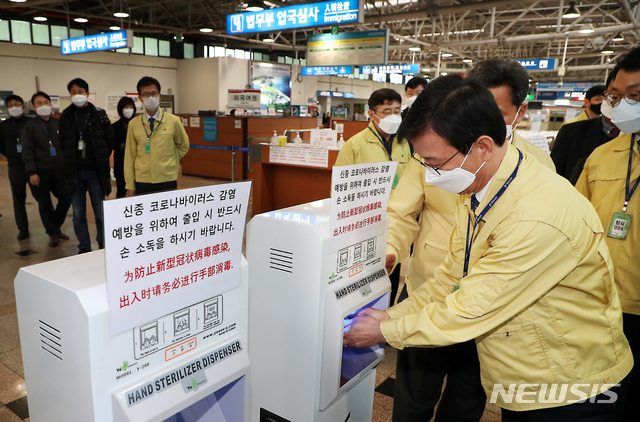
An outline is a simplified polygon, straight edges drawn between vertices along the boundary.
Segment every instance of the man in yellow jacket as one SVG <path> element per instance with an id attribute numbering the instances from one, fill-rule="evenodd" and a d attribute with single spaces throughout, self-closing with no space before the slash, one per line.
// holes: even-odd
<path id="1" fill-rule="evenodd" d="M 427 182 L 450 192 L 463 194 L 457 200 L 455 222 L 445 260 L 436 270 L 432 279 L 416 289 L 408 299 L 386 311 L 367 309 L 360 312 L 346 329 L 344 341 L 346 347 L 363 347 L 386 341 L 395 348 L 444 346 L 476 339 L 483 386 L 492 401 L 502 408 L 503 421 L 527 420 L 535 415 L 540 420 L 579 420 L 587 415 L 594 421 L 613 420 L 624 398 L 625 378 L 633 366 L 633 358 L 623 333 L 620 301 L 613 281 L 612 266 L 599 219 L 592 206 L 566 181 L 536 160 L 504 141 L 506 136 L 504 121 L 491 93 L 476 83 L 451 74 L 432 81 L 410 110 L 401 135 L 410 140 L 424 167 Z"/>
<path id="2" fill-rule="evenodd" d="M 398 162 L 392 188 L 396 188 L 411 156 L 411 152 L 409 142 L 396 138 L 396 133 L 402 121 L 401 116 L 401 106 L 402 98 L 397 91 L 386 88 L 382 88 L 373 92 L 368 101 L 370 122 L 367 127 L 350 138 L 341 149 L 335 162 L 335 166 L 392 161 Z M 400 266 L 393 271 L 389 271 L 389 275 L 391 284 L 390 303 L 393 304 L 399 288 Z"/>
<path id="3" fill-rule="evenodd" d="M 126 141 L 124 163 L 124 172 L 127 196 L 177 189 L 177 181 L 181 159 L 189 151 L 189 140 L 180 118 L 172 114 L 160 109 L 161 88 L 159 82 L 154 78 L 146 76 L 138 81 L 137 88 L 140 100 L 144 105 L 144 112 L 139 117 L 130 121 Z"/>
<path id="4" fill-rule="evenodd" d="M 464 343 L 440 348 L 408 348 L 398 351 L 393 413 L 393 422 L 411 422 L 417 420 L 430 420 L 439 401 L 436 420 L 480 421 L 487 400 L 481 386 L 479 365 L 474 339 Z M 425 180 L 425 169 L 417 160 L 410 161 L 399 184 L 391 197 L 388 209 L 389 223 L 387 250 L 388 272 L 396 263 L 403 262 L 409 255 L 412 245 L 414 245 L 407 272 L 405 288 L 400 295 L 399 302 L 433 276 L 434 269 L 441 264 L 448 250 L 448 242 L 454 223 L 457 195 L 429 184 Z M 477 63 L 467 77 L 488 88 L 492 93 L 503 116 L 507 131 L 507 140 L 523 152 L 535 158 L 543 165 L 555 171 L 553 162 L 547 153 L 524 139 L 514 131 L 526 112 L 525 101 L 529 85 L 529 78 L 526 70 L 518 61 L 506 59 L 492 59 Z M 441 389 L 446 374 L 447 380 L 444 394 Z"/>
<path id="5" fill-rule="evenodd" d="M 567 124 L 599 117 L 601 114 L 601 106 L 604 99 L 604 93 L 607 87 L 603 85 L 595 85 L 587 90 L 584 101 L 585 105 L 585 110 L 581 112 L 578 116 L 563 123 L 563 126 Z"/>
<path id="6" fill-rule="evenodd" d="M 640 360 L 640 221 L 633 221 L 632 217 L 640 218 L 640 194 L 637 187 L 640 183 L 640 146 L 638 142 L 640 135 L 640 102 L 640 48 L 635 48 L 617 65 L 618 73 L 614 80 L 611 91 L 607 93 L 607 101 L 613 106 L 611 120 L 624 134 L 596 149 L 587 159 L 582 173 L 575 187 L 590 200 L 597 212 L 607 235 L 606 240 L 612 258 L 616 285 L 619 293 L 623 311 L 624 331 L 629 341 L 635 359 Z M 629 382 L 629 399 L 625 407 L 625 421 L 636 421 L 640 412 L 640 377 L 637 366 Z"/>

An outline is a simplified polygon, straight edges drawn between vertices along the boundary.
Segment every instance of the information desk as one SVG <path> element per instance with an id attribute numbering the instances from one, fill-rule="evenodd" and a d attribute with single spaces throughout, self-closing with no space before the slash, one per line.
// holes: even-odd
<path id="1" fill-rule="evenodd" d="M 258 214 L 326 198 L 331 195 L 331 186 L 332 168 L 337 158 L 338 150 L 332 150 L 289 146 L 285 147 L 272 146 L 267 144 L 253 145 L 251 162 L 253 182 L 253 215 Z"/>

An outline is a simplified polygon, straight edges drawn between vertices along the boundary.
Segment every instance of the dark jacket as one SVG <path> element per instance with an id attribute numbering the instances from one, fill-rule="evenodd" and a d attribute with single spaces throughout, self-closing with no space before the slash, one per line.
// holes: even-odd
<path id="1" fill-rule="evenodd" d="M 105 196 L 109 195 L 111 191 L 110 166 L 109 160 L 114 144 L 114 137 L 111 124 L 104 110 L 99 110 L 91 103 L 87 104 L 89 113 L 87 122 L 83 129 L 83 139 L 86 145 L 87 153 L 92 153 L 94 160 L 90 160 L 95 164 L 95 169 Z M 80 137 L 79 133 L 78 124 L 74 115 L 78 109 L 74 104 L 65 109 L 60 117 L 60 140 L 66 150 L 77 151 L 78 141 Z M 77 152 L 69 155 L 73 158 L 70 163 L 75 180 L 78 169 L 78 157 Z"/>
<path id="2" fill-rule="evenodd" d="M 116 165 L 120 168 L 123 168 L 125 146 L 126 144 L 127 131 L 128 127 L 127 125 L 128 121 L 125 119 L 121 118 L 112 125 L 115 140 L 114 149 L 114 169 Z"/>
<path id="3" fill-rule="evenodd" d="M 48 122 L 43 121 L 39 116 L 26 121 L 21 133 L 21 140 L 23 147 L 22 158 L 25 165 L 25 170 L 28 176 L 38 173 L 38 171 L 54 171 L 64 173 L 66 178 L 70 154 L 59 141 L 58 131 L 59 125 L 59 120 L 51 116 Z M 56 154 L 52 156 L 50 150 L 51 145 L 55 148 Z"/>
<path id="4" fill-rule="evenodd" d="M 0 153 L 6 156 L 8 161 L 9 166 L 24 166 L 22 159 L 22 154 L 17 152 L 18 137 L 20 137 L 22 129 L 29 118 L 24 115 L 19 118 L 10 117 L 0 123 Z"/>
<path id="5" fill-rule="evenodd" d="M 603 128 L 602 117 L 579 121 L 572 123 L 566 124 L 561 127 L 551 150 L 551 157 L 555 165 L 558 174 L 570 180 L 572 173 L 582 171 L 575 167 L 580 164 L 584 165 L 584 161 L 596 148 L 610 140 L 609 136 L 603 132 Z"/>

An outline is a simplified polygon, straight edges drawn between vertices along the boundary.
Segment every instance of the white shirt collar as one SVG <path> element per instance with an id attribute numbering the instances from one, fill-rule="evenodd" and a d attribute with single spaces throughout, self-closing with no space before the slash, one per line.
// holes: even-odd
<path id="1" fill-rule="evenodd" d="M 495 174 L 489 181 L 479 192 L 475 193 L 475 196 L 479 203 L 483 201 L 482 200 L 486 194 L 495 176 Z"/>
<path id="2" fill-rule="evenodd" d="M 157 122 L 160 112 L 161 108 L 159 106 L 154 116 L 149 115 L 146 109 L 145 108 L 145 113 L 148 121 L 150 118 L 154 118 Z"/>

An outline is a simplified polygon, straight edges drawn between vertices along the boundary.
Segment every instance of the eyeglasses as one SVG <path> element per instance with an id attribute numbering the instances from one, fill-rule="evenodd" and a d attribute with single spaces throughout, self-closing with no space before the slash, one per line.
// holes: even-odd
<path id="1" fill-rule="evenodd" d="M 156 91 L 152 91 L 154 92 L 145 92 L 140 94 L 141 97 L 146 98 L 153 97 L 157 97 L 160 93 Z"/>
<path id="2" fill-rule="evenodd" d="M 630 91 L 621 96 L 618 94 L 610 93 L 606 93 L 605 96 L 606 101 L 613 107 L 617 105 L 623 97 L 628 104 L 633 105 L 637 104 L 640 100 L 640 91 Z"/>
<path id="3" fill-rule="evenodd" d="M 440 176 L 440 172 L 439 170 L 458 154 L 460 151 L 458 150 L 457 152 L 448 159 L 442 164 L 436 168 L 418 158 L 419 156 L 415 153 L 412 154 L 412 158 L 415 160 L 427 170 L 433 172 L 434 172 L 439 176 Z"/>

